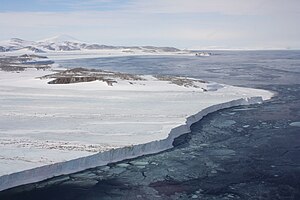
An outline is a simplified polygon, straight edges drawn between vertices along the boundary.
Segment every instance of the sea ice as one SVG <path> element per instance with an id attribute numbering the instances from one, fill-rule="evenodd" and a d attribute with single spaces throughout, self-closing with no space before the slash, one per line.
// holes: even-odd
<path id="1" fill-rule="evenodd" d="M 300 127 L 300 122 L 293 122 L 289 124 L 291 125 L 290 126 Z"/>

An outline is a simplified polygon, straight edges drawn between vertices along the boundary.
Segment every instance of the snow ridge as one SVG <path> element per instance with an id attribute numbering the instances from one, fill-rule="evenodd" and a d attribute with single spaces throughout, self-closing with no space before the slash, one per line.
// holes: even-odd
<path id="1" fill-rule="evenodd" d="M 148 53 L 167 52 L 179 52 L 180 50 L 176 48 L 172 47 L 165 47 L 143 46 L 133 46 L 129 47 L 123 46 L 116 46 L 102 45 L 94 43 L 89 43 L 81 41 L 76 39 L 71 36 L 65 35 L 59 35 L 52 37 L 37 41 L 28 41 L 18 38 L 13 38 L 9 40 L 4 41 L 0 41 L 0 52 L 15 52 L 34 49 L 32 52 L 40 53 L 55 52 L 62 52 L 60 51 L 67 52 L 77 51 L 98 50 L 120 50 L 129 53 L 135 53 L 135 51 L 140 51 Z"/>
<path id="2" fill-rule="evenodd" d="M 48 38 L 37 41 L 39 43 L 44 43 L 42 42 L 49 43 L 60 43 L 69 41 L 70 42 L 79 43 L 83 43 L 82 41 L 78 40 L 77 39 L 73 37 L 68 35 L 62 34 L 63 35 L 59 35 L 52 37 Z"/>

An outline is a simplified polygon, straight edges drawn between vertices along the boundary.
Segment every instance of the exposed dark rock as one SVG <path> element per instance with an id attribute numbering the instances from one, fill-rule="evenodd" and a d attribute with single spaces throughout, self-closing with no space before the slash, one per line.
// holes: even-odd
<path id="1" fill-rule="evenodd" d="M 38 48 L 32 46 L 28 46 L 21 49 L 26 49 L 34 52 L 35 53 L 46 53 L 46 52 Z"/>
<path id="2" fill-rule="evenodd" d="M 39 58 L 46 59 L 49 57 L 45 56 L 41 56 L 33 54 L 24 54 L 18 57 L 23 58 Z"/>
<path id="3" fill-rule="evenodd" d="M 7 50 L 5 47 L 1 46 L 0 47 L 0 52 L 6 52 Z"/>
<path id="4" fill-rule="evenodd" d="M 108 85 L 112 86 L 113 83 L 116 83 L 116 81 L 107 79 L 102 79 L 102 80 L 98 77 L 60 77 L 48 82 L 48 84 L 67 84 L 74 83 L 85 82 L 89 82 L 99 80 L 106 82 Z"/>
<path id="5" fill-rule="evenodd" d="M 49 60 L 34 61 L 33 59 L 47 59 L 47 57 L 46 56 L 42 56 L 31 54 L 24 54 L 20 56 L 4 56 L 0 57 L 0 70 L 7 71 L 23 71 L 27 68 L 44 69 L 48 69 L 52 67 L 49 65 L 53 64 L 53 61 Z"/>
<path id="6" fill-rule="evenodd" d="M 114 85 L 113 84 L 113 83 L 117 83 L 117 78 L 124 80 L 143 80 L 142 78 L 136 75 L 122 73 L 105 71 L 104 70 L 100 70 L 90 69 L 92 70 L 81 68 L 76 68 L 68 70 L 67 70 L 53 74 L 41 77 L 41 79 L 47 79 L 54 78 L 54 80 L 48 82 L 48 84 L 67 84 L 72 83 L 87 82 L 96 81 L 96 80 L 105 82 L 110 86 Z"/>
<path id="7" fill-rule="evenodd" d="M 200 87 L 195 84 L 196 83 L 198 82 L 203 83 L 207 83 L 206 81 L 187 78 L 183 77 L 167 76 L 156 75 L 155 77 L 159 80 L 164 81 L 168 81 L 173 84 L 180 85 L 178 86 L 191 87 L 198 88 Z"/>

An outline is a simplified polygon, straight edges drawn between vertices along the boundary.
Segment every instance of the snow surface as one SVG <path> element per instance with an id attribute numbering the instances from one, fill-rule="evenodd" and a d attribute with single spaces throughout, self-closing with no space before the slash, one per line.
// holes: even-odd
<path id="1" fill-rule="evenodd" d="M 69 42 L 80 43 L 84 43 L 84 42 L 77 39 L 73 37 L 68 35 L 63 34 L 61 35 L 57 35 L 53 37 L 48 38 L 37 41 L 37 43 L 58 43 Z"/>
<path id="2" fill-rule="evenodd" d="M 59 35 L 57 36 L 37 41 L 28 41 L 17 38 L 13 38 L 9 40 L 0 41 L 0 51 L 3 47 L 3 52 L 0 52 L 0 55 L 12 55 L 29 54 L 36 53 L 39 55 L 43 56 L 46 54 L 52 60 L 70 59 L 79 58 L 87 58 L 106 57 L 119 56 L 142 55 L 195 55 L 189 51 L 181 50 L 175 48 L 169 47 L 138 46 L 133 46 L 129 47 L 123 46 L 112 46 L 95 44 L 83 42 L 76 39 L 70 36 L 66 35 Z"/>
<path id="3" fill-rule="evenodd" d="M 36 78 L 54 72 L 32 69 L 28 69 L 21 73 L 0 71 L 0 190 L 23 184 L 34 182 L 62 174 L 69 173 L 145 154 L 154 153 L 171 148 L 173 140 L 181 134 L 189 132 L 190 125 L 209 113 L 223 108 L 254 103 L 260 103 L 264 100 L 271 98 L 273 94 L 269 91 L 247 88 L 236 87 L 214 83 L 198 83 L 199 88 L 182 86 L 159 80 L 152 76 L 143 76 L 144 80 L 129 81 L 125 80 L 120 80 L 112 86 L 100 81 L 60 85 L 56 84 L 47 84 L 48 80 Z M 209 90 L 205 93 L 202 88 Z"/>

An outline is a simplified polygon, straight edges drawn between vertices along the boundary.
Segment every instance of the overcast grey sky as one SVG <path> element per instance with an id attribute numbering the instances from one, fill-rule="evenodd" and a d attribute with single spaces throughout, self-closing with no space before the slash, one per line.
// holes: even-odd
<path id="1" fill-rule="evenodd" d="M 192 48 L 247 49 L 300 49 L 300 0 L 171 0 L 52 0 L 0 0 L 0 41 L 13 37 L 17 37 L 29 40 L 37 40 L 61 34 L 67 34 L 84 41 L 112 45 L 142 45 L 173 46 L 181 48 Z"/>

